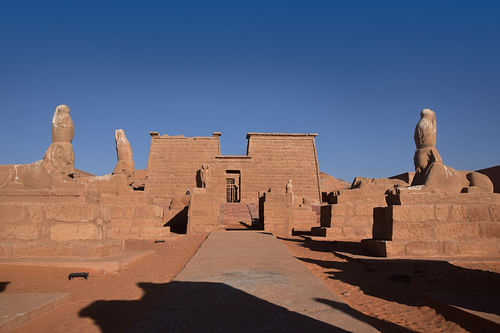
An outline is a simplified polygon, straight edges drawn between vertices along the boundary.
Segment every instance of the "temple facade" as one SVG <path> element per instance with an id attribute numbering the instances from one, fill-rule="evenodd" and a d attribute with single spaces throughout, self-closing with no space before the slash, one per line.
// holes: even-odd
<path id="1" fill-rule="evenodd" d="M 316 134 L 254 133 L 247 133 L 248 142 L 246 155 L 221 155 L 220 144 L 220 132 L 214 132 L 211 137 L 192 137 L 160 135 L 156 132 L 151 132 L 151 142 L 145 187 L 145 192 L 156 197 L 173 197 L 192 192 L 196 188 L 203 188 L 221 202 L 257 202 L 261 192 L 285 192 L 286 185 L 291 180 L 295 196 L 313 203 L 319 203 L 321 199 L 320 194 L 318 161 L 315 143 Z"/>

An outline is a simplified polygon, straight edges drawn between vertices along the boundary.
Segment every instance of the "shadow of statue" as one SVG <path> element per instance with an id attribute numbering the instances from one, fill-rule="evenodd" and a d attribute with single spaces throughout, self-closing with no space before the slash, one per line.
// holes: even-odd
<path id="1" fill-rule="evenodd" d="M 300 245 L 313 251 L 326 252 L 331 252 L 338 258 L 344 260 L 320 260 L 308 258 L 296 258 L 302 261 L 317 265 L 328 270 L 329 278 L 339 280 L 354 286 L 358 286 L 365 294 L 390 301 L 411 306 L 427 306 L 434 309 L 448 320 L 452 321 L 470 331 L 500 331 L 500 325 L 478 316 L 469 315 L 467 311 L 455 311 L 456 307 L 481 312 L 485 314 L 500 315 L 500 308 L 497 303 L 500 296 L 500 274 L 493 272 L 461 267 L 442 260 L 394 259 L 386 259 L 363 257 L 356 257 L 348 254 L 363 254 L 361 244 L 353 242 L 317 242 L 309 240 L 296 240 Z"/>
<path id="2" fill-rule="evenodd" d="M 342 329 L 271 303 L 232 287 L 223 283 L 199 282 L 184 282 L 174 281 L 167 284 L 141 283 L 137 285 L 144 290 L 144 296 L 138 300 L 99 300 L 82 309 L 79 313 L 80 317 L 91 317 L 104 333 L 129 331 L 130 332 L 262 332 L 299 332 L 303 331 L 318 332 L 348 332 Z"/>

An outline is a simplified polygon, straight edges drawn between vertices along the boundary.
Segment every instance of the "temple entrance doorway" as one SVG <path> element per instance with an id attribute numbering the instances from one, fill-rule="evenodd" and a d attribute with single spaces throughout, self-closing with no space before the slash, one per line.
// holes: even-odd
<path id="1" fill-rule="evenodd" d="M 226 170 L 226 202 L 231 203 L 235 203 L 240 202 L 241 198 L 241 175 L 239 170 Z"/>

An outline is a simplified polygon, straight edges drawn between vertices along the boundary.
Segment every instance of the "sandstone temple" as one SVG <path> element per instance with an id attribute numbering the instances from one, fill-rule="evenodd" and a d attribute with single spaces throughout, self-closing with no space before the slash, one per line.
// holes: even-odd
<path id="1" fill-rule="evenodd" d="M 220 131 L 206 137 L 168 136 L 152 131 L 147 170 L 135 169 L 132 149 L 124 131 L 120 128 L 115 131 L 117 162 L 111 175 L 95 176 L 75 168 L 72 142 L 75 132 L 68 105 L 59 105 L 52 118 L 52 142 L 40 161 L 22 165 L 0 165 L 0 257 L 104 256 L 126 250 L 135 241 L 156 241 L 175 233 L 206 233 L 222 229 L 261 229 L 272 234 L 285 237 L 300 233 L 317 240 L 327 240 L 361 242 L 369 255 L 394 257 L 432 257 L 439 256 L 500 257 L 500 166 L 474 171 L 458 171 L 446 165 L 437 148 L 436 113 L 429 109 L 422 110 L 413 137 L 415 142 L 414 171 L 381 179 L 357 177 L 349 184 L 320 172 L 315 144 L 316 134 L 278 133 L 247 133 L 247 155 L 222 155 L 220 149 Z"/>

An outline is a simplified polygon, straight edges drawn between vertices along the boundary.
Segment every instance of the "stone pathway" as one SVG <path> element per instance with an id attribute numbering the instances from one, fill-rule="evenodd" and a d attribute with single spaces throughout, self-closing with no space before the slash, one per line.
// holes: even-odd
<path id="1" fill-rule="evenodd" d="M 363 317 L 349 307 L 308 270 L 305 266 L 295 259 L 286 247 L 271 235 L 255 231 L 229 231 L 212 233 L 183 270 L 168 287 L 166 291 L 149 311 L 141 317 L 132 331 L 137 332 L 302 332 L 306 330 L 310 332 L 376 332 L 377 330 L 362 320 Z"/>
<path id="2" fill-rule="evenodd" d="M 61 293 L 21 294 L 2 294 L 0 296 L 0 332 L 7 332 L 42 314 L 51 310 L 64 302 L 68 297 L 68 293 Z"/>

